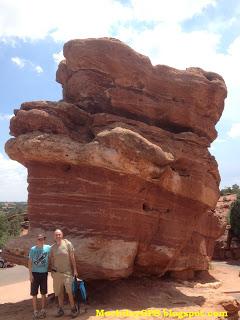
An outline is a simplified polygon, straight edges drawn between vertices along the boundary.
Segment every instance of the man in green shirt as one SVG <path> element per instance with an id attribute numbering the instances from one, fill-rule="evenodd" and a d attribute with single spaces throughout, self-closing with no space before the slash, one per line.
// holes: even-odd
<path id="1" fill-rule="evenodd" d="M 64 286 L 68 295 L 71 308 L 71 312 L 72 318 L 75 318 L 78 314 L 73 297 L 72 290 L 73 276 L 77 276 L 77 271 L 74 250 L 72 243 L 66 239 L 63 238 L 63 232 L 58 229 L 54 231 L 55 243 L 51 248 L 51 261 L 53 282 L 53 286 L 55 295 L 58 296 L 59 308 L 56 316 L 60 317 L 64 315 L 63 307 L 64 297 Z"/>

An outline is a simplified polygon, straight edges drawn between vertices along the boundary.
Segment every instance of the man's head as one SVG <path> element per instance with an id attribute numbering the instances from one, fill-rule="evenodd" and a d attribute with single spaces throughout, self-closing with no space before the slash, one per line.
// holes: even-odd
<path id="1" fill-rule="evenodd" d="M 43 234 L 38 234 L 37 237 L 37 245 L 39 246 L 43 246 L 46 238 L 47 237 Z"/>
<path id="2" fill-rule="evenodd" d="M 54 233 L 54 237 L 57 242 L 60 242 L 63 238 L 63 233 L 60 229 L 56 229 Z"/>

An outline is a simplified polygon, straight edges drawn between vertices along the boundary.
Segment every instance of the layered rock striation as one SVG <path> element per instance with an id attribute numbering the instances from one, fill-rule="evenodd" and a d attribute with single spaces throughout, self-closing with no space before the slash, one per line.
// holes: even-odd
<path id="1" fill-rule="evenodd" d="M 150 60 L 116 39 L 102 38 L 70 41 L 64 45 L 65 60 L 60 63 L 57 72 L 57 81 L 63 86 L 63 100 L 58 102 L 40 101 L 23 103 L 11 120 L 10 129 L 13 136 L 6 144 L 6 151 L 10 157 L 27 167 L 29 188 L 28 207 L 31 229 L 28 235 L 8 243 L 5 252 L 9 259 L 25 264 L 29 247 L 34 243 L 34 235 L 42 229 L 47 233 L 49 242 L 52 242 L 52 231 L 60 227 L 75 246 L 77 263 L 81 277 L 89 279 L 108 279 L 145 274 L 162 275 L 169 271 L 173 272 L 206 270 L 213 250 L 214 240 L 223 232 L 219 222 L 213 211 L 219 196 L 219 174 L 215 158 L 209 153 L 208 148 L 217 135 L 215 125 L 221 116 L 227 91 L 224 81 L 219 75 L 195 67 L 182 71 L 162 65 L 152 66 Z"/>

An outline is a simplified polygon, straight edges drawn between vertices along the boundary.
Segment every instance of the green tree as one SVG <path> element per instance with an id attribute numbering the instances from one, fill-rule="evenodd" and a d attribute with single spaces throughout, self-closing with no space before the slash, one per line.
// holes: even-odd
<path id="1" fill-rule="evenodd" d="M 11 237 L 14 236 L 18 236 L 20 233 L 21 227 L 21 223 L 23 220 L 22 216 L 17 216 L 15 217 L 9 221 L 9 223 L 8 232 Z"/>
<path id="2" fill-rule="evenodd" d="M 240 186 L 239 188 L 238 184 L 233 184 L 232 187 L 226 187 L 220 190 L 220 195 L 223 196 L 229 194 L 240 194 Z"/>
<path id="3" fill-rule="evenodd" d="M 232 185 L 232 189 L 231 187 L 233 193 L 237 193 L 238 194 L 240 190 L 239 191 L 239 186 L 236 184 Z"/>
<path id="4" fill-rule="evenodd" d="M 23 216 L 21 215 L 12 216 L 8 214 L 4 213 L 0 213 L 0 247 L 1 249 L 4 245 L 9 239 L 19 235 L 21 230 L 21 223 L 23 220 Z"/>
<path id="5" fill-rule="evenodd" d="M 230 208 L 230 212 L 229 217 L 231 228 L 235 236 L 240 236 L 240 195 L 238 195 L 236 201 L 233 202 Z"/>
<path id="6" fill-rule="evenodd" d="M 0 248 L 2 248 L 5 242 L 8 240 L 9 236 L 8 230 L 9 226 L 9 223 L 7 217 L 4 213 L 0 213 Z"/>

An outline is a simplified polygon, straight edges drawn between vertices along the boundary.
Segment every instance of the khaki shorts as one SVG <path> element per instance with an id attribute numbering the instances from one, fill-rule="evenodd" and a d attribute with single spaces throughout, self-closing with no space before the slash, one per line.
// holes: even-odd
<path id="1" fill-rule="evenodd" d="M 64 286 L 65 288 L 67 293 L 72 293 L 72 289 L 73 277 L 74 276 L 66 274 L 57 272 L 52 272 L 53 284 L 53 289 L 56 296 L 58 296 L 62 291 L 63 293 Z"/>

